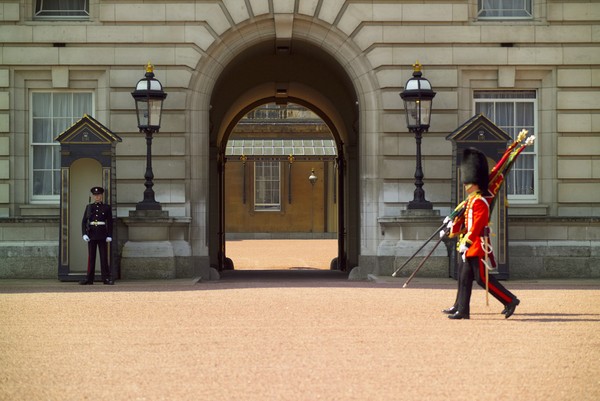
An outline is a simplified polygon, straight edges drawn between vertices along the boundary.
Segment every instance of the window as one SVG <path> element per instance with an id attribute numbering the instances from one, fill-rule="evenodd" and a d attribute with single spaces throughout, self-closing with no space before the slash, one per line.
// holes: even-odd
<path id="1" fill-rule="evenodd" d="M 475 91 L 474 97 L 475 103 L 475 112 L 484 114 L 512 137 L 515 138 L 522 129 L 527 129 L 530 135 L 536 135 L 536 91 L 525 90 L 527 91 Z M 529 146 L 520 154 L 505 181 L 507 192 L 511 199 L 536 200 L 537 192 L 536 186 L 537 178 L 537 147 L 538 139 L 533 146 Z"/>
<path id="2" fill-rule="evenodd" d="M 34 17 L 42 19 L 60 19 L 71 18 L 76 19 L 89 18 L 89 0 L 36 0 L 35 11 Z"/>
<path id="3" fill-rule="evenodd" d="M 280 192 L 280 162 L 276 161 L 255 161 L 255 198 L 254 207 L 256 211 L 281 211 Z"/>
<path id="4" fill-rule="evenodd" d="M 532 18 L 532 0 L 478 0 L 477 16 L 481 19 L 500 19 L 523 18 Z"/>
<path id="5" fill-rule="evenodd" d="M 58 200 L 60 192 L 60 144 L 54 140 L 57 136 L 86 114 L 92 115 L 92 93 L 86 92 L 33 92 L 31 102 L 31 151 L 30 155 L 31 165 L 31 191 L 33 200 Z"/>

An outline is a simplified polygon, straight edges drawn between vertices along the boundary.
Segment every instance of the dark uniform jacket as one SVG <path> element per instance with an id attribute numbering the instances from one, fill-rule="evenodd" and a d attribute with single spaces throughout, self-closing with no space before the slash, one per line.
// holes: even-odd
<path id="1" fill-rule="evenodd" d="M 91 203 L 93 204 L 88 204 L 84 213 L 82 221 L 82 235 L 87 234 L 91 240 L 104 240 L 108 237 L 112 237 L 113 223 L 111 206 L 104 203 Z"/>

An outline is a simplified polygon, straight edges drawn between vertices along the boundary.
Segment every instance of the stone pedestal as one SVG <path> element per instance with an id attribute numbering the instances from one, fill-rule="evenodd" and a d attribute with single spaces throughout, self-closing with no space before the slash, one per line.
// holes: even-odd
<path id="1" fill-rule="evenodd" d="M 378 219 L 381 231 L 381 237 L 375 258 L 361 257 L 360 266 L 351 272 L 351 276 L 358 276 L 365 278 L 370 274 L 385 276 L 390 276 L 430 238 L 442 224 L 443 219 L 438 210 L 411 209 L 413 210 L 403 210 L 399 216 L 382 217 Z M 447 249 L 443 241 L 437 247 L 418 274 L 424 277 L 448 277 L 449 271 L 449 262 Z M 398 272 L 397 277 L 409 276 L 423 259 L 433 248 L 439 238 L 436 234 L 431 240 L 417 255 L 414 259 Z"/>
<path id="2" fill-rule="evenodd" d="M 129 241 L 125 243 L 122 251 L 121 268 L 121 279 L 171 279 L 177 277 L 176 270 L 175 255 L 173 247 L 170 241 L 157 241 L 137 242 Z"/>
<path id="3" fill-rule="evenodd" d="M 130 211 L 129 217 L 122 219 L 128 230 L 128 240 L 124 245 L 121 258 L 121 279 L 168 279 L 182 277 L 194 277 L 195 273 L 191 261 L 191 247 L 188 241 L 188 235 L 191 219 L 183 217 L 173 218 L 169 216 L 167 211 L 157 210 L 143 211 Z"/>
<path id="4" fill-rule="evenodd" d="M 429 252 L 433 249 L 439 238 L 436 232 L 441 225 L 443 220 L 440 215 L 439 210 L 404 210 L 399 217 L 389 218 L 383 218 L 379 221 L 386 238 L 379 246 L 379 254 L 388 260 L 380 269 L 380 275 L 391 275 L 409 258 L 435 233 L 433 237 L 421 251 L 415 256 L 413 260 L 397 273 L 398 277 L 409 276 Z M 427 265 L 421 268 L 419 275 L 426 277 L 448 277 L 449 271 L 449 262 L 447 248 L 442 241 L 433 252 L 427 261 Z"/>

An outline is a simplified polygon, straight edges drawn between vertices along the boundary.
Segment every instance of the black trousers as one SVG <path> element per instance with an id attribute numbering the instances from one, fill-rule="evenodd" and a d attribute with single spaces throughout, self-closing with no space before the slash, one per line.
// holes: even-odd
<path id="1" fill-rule="evenodd" d="M 481 259 L 477 257 L 468 257 L 459 267 L 458 291 L 455 306 L 459 312 L 466 314 L 470 314 L 470 302 L 472 291 L 473 281 L 475 280 L 482 288 L 486 288 L 486 278 L 485 271 L 486 267 Z M 511 303 L 517 297 L 502 285 L 494 275 L 488 274 L 488 288 L 491 295 L 504 305 Z"/>
<path id="2" fill-rule="evenodd" d="M 110 279 L 111 277 L 110 270 L 108 264 L 107 242 L 103 239 L 104 240 L 90 240 L 88 243 L 88 255 L 87 278 L 88 281 L 93 282 L 95 275 L 96 253 L 98 249 L 100 253 L 100 259 L 102 280 Z"/>

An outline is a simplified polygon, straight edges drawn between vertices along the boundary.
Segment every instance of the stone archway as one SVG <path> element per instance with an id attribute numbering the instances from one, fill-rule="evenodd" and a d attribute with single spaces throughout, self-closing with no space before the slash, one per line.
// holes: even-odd
<path id="1" fill-rule="evenodd" d="M 228 186 L 225 180 L 225 150 L 228 140 L 237 123 L 248 112 L 257 106 L 267 103 L 291 103 L 303 106 L 315 113 L 328 126 L 337 147 L 336 167 L 334 171 L 336 176 L 334 180 L 337 184 L 336 198 L 337 244 L 337 251 L 335 259 L 332 263 L 335 269 L 344 271 L 348 270 L 348 255 L 345 235 L 346 225 L 352 218 L 346 218 L 344 211 L 348 196 L 344 190 L 347 185 L 348 178 L 346 174 L 345 146 L 339 130 L 343 125 L 343 120 L 337 111 L 322 95 L 299 83 L 295 83 L 285 87 L 285 98 L 282 90 L 277 90 L 277 95 L 273 97 L 273 84 L 262 85 L 239 97 L 240 105 L 246 104 L 248 105 L 240 109 L 236 105 L 231 111 L 232 118 L 225 119 L 229 123 L 221 125 L 221 129 L 217 134 L 217 165 L 216 176 L 219 199 L 217 203 L 219 207 L 217 228 L 217 238 L 219 251 L 217 265 L 219 269 L 227 267 L 231 261 L 225 258 L 226 252 L 224 245 L 226 241 L 225 236 L 225 216 L 227 212 L 225 207 L 224 192 Z M 327 112 L 322 108 L 328 106 Z"/>
<path id="2" fill-rule="evenodd" d="M 192 222 L 192 251 L 194 258 L 219 268 L 219 246 L 218 229 L 220 216 L 219 201 L 219 155 L 226 142 L 228 134 L 239 118 L 240 113 L 254 102 L 268 100 L 277 101 L 284 97 L 309 104 L 331 123 L 332 130 L 336 133 L 347 168 L 344 179 L 345 219 L 345 249 L 349 268 L 356 266 L 362 251 L 368 249 L 368 242 L 363 241 L 362 236 L 372 237 L 361 226 L 362 205 L 359 178 L 365 171 L 369 177 L 377 177 L 377 163 L 371 163 L 366 155 L 377 155 L 377 140 L 369 139 L 366 135 L 377 131 L 378 119 L 368 110 L 376 110 L 378 101 L 374 78 L 362 72 L 369 71 L 368 62 L 342 33 L 333 34 L 332 27 L 300 16 L 294 16 L 291 38 L 287 43 L 288 50 L 282 52 L 275 22 L 267 18 L 241 26 L 234 32 L 224 33 L 222 39 L 199 65 L 195 77 L 196 86 L 190 100 L 190 164 L 191 168 L 190 191 Z M 330 39 L 323 43 L 325 34 Z"/>

